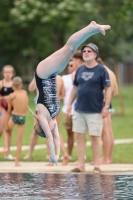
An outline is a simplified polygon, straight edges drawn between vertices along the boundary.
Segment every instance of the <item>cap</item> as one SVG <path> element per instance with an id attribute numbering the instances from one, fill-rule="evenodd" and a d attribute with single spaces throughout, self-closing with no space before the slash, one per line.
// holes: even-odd
<path id="1" fill-rule="evenodd" d="M 96 52 L 97 56 L 97 59 L 99 55 L 99 51 L 97 45 L 93 44 L 94 43 L 90 43 L 88 44 L 83 46 L 81 50 L 83 53 L 83 49 L 86 47 L 89 47 Z"/>

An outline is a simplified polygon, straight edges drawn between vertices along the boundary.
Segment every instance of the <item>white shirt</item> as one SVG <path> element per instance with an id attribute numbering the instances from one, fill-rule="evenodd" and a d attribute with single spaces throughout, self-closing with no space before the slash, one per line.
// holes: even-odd
<path id="1" fill-rule="evenodd" d="M 62 112 L 66 114 L 67 113 L 67 109 L 70 95 L 73 85 L 72 75 L 70 74 L 66 75 L 63 75 L 62 78 L 63 79 L 66 92 L 64 99 L 62 110 Z M 72 108 L 71 115 L 73 114 L 74 108 L 74 104 L 72 104 Z"/>

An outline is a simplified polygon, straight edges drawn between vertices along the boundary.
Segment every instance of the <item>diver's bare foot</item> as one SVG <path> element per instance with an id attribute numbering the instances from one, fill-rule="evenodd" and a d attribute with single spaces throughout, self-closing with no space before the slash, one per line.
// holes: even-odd
<path id="1" fill-rule="evenodd" d="M 55 159 L 59 157 L 57 156 L 51 157 L 50 155 L 49 160 L 52 164 L 53 164 L 57 165 L 57 159 Z"/>
<path id="2" fill-rule="evenodd" d="M 74 162 L 69 165 L 75 166 L 78 166 L 79 162 L 77 161 Z"/>
<path id="3" fill-rule="evenodd" d="M 69 158 L 68 160 L 68 155 L 65 155 L 63 159 L 62 164 L 64 166 L 68 164 Z"/>
<path id="4" fill-rule="evenodd" d="M 15 162 L 15 166 L 22 166 L 17 162 Z"/>
<path id="5" fill-rule="evenodd" d="M 30 155 L 28 154 L 22 159 L 26 160 L 30 158 Z"/>
<path id="6" fill-rule="evenodd" d="M 59 159 L 59 155 L 56 155 L 56 161 L 57 163 Z"/>
<path id="7" fill-rule="evenodd" d="M 109 25 L 102 25 L 98 24 L 94 21 L 93 21 L 89 24 L 92 28 L 92 31 L 95 33 L 101 32 L 104 36 L 106 33 L 105 31 L 111 28 L 111 26 Z"/>

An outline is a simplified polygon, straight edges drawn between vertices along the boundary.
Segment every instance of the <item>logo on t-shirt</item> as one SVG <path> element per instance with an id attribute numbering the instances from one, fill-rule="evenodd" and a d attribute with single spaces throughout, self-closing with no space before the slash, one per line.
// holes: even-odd
<path id="1" fill-rule="evenodd" d="M 81 78 L 82 78 L 86 81 L 90 79 L 94 76 L 94 72 L 82 72 Z"/>

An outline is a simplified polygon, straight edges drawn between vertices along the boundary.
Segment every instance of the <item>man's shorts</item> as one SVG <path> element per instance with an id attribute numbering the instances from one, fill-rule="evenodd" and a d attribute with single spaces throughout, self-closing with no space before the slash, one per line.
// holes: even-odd
<path id="1" fill-rule="evenodd" d="M 102 134 L 103 122 L 102 115 L 98 113 L 99 114 L 95 113 L 97 114 L 80 113 L 75 111 L 72 118 L 73 124 L 73 132 L 77 133 L 81 133 L 85 134 L 88 130 L 90 136 L 101 136 Z"/>
<path id="2" fill-rule="evenodd" d="M 71 130 L 72 128 L 72 116 L 70 116 L 66 114 L 64 114 L 63 119 L 63 124 L 66 130 Z"/>

